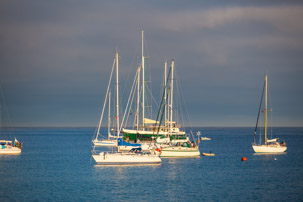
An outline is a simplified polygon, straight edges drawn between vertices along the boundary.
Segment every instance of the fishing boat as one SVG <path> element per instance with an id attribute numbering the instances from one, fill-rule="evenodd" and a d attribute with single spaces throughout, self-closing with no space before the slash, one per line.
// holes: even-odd
<path id="1" fill-rule="evenodd" d="M 268 139 L 268 133 L 267 129 L 268 125 L 267 123 L 268 111 L 272 111 L 270 108 L 269 110 L 267 104 L 268 96 L 267 98 L 268 88 L 268 76 L 266 75 L 261 97 L 261 99 L 258 113 L 256 125 L 254 133 L 254 141 L 252 145 L 253 150 L 257 153 L 281 153 L 286 151 L 287 150 L 286 143 L 284 142 L 278 142 L 278 138 L 270 139 Z M 261 142 L 261 131 L 260 134 L 260 141 L 258 145 L 255 140 L 260 116 L 260 112 L 264 112 L 265 116 L 264 127 L 264 135 L 265 141 L 263 145 Z M 261 108 L 263 100 L 263 95 L 265 96 L 264 104 L 266 109 L 262 110 L 261 109 Z"/>
<path id="2" fill-rule="evenodd" d="M 206 141 L 211 140 L 211 138 L 205 137 L 200 137 L 202 138 L 200 139 L 205 141 L 206 139 Z"/>
<path id="3" fill-rule="evenodd" d="M 119 124 L 119 81 L 119 55 L 117 50 L 115 53 L 115 57 L 110 76 L 107 88 L 107 90 L 99 122 L 96 132 L 95 138 L 92 141 L 93 145 L 98 147 L 103 146 L 109 147 L 113 147 L 117 146 L 117 140 L 119 137 L 119 129 L 120 131 Z M 116 99 L 117 97 L 116 104 L 116 113 L 115 117 L 116 121 L 116 128 L 112 127 L 111 126 L 111 97 L 110 86 L 111 86 L 114 69 L 116 70 Z M 103 138 L 105 137 L 100 134 L 100 131 L 103 119 L 105 109 L 108 105 L 108 118 L 107 129 L 108 127 L 107 134 L 107 139 Z M 117 134 L 113 135 L 112 136 L 112 132 Z M 104 137 L 102 138 L 100 140 L 100 137 Z"/>
<path id="4" fill-rule="evenodd" d="M 152 154 L 149 152 L 142 152 L 141 148 L 134 148 L 127 152 L 118 152 L 112 153 L 106 152 L 102 152 L 96 155 L 92 155 L 98 166 L 99 165 L 122 165 L 141 164 L 159 164 L 161 163 L 161 159 L 158 155 Z"/>

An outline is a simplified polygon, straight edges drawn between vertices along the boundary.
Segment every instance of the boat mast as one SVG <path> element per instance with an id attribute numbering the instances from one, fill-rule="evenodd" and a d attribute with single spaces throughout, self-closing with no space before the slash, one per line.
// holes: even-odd
<path id="1" fill-rule="evenodd" d="M 143 131 L 145 130 L 144 126 L 145 124 L 144 120 L 145 116 L 145 75 L 144 58 L 144 32 L 142 29 L 142 56 L 141 54 L 142 58 L 142 65 L 141 63 L 142 67 L 142 116 L 143 122 L 142 120 L 143 127 Z"/>
<path id="2" fill-rule="evenodd" d="M 164 125 L 166 128 L 167 113 L 167 97 L 166 92 L 167 78 L 166 80 L 167 72 L 167 62 L 165 61 L 164 77 L 164 116 L 165 114 L 164 118 L 165 117 Z"/>
<path id="3" fill-rule="evenodd" d="M 117 133 L 118 139 L 119 137 L 119 81 L 118 83 L 119 79 L 118 75 L 119 69 L 119 56 L 118 51 L 115 52 L 116 68 L 116 115 Z"/>
<path id="4" fill-rule="evenodd" d="M 110 133 L 111 119 L 110 114 L 110 110 L 111 96 L 111 92 L 109 92 L 109 98 L 108 103 L 109 101 L 108 112 L 108 139 L 110 139 L 111 134 Z"/>
<path id="5" fill-rule="evenodd" d="M 141 66 L 139 66 L 137 72 L 137 103 L 136 116 L 137 132 L 139 129 L 139 113 L 140 97 L 140 72 Z"/>
<path id="6" fill-rule="evenodd" d="M 268 86 L 267 81 L 267 75 L 266 73 L 265 80 L 265 144 L 267 144 L 267 84 Z"/>
<path id="7" fill-rule="evenodd" d="M 174 60 L 172 60 L 171 65 L 171 90 L 170 88 L 171 92 L 170 105 L 170 133 L 172 136 L 172 129 L 173 121 L 172 123 L 173 117 L 173 87 L 174 71 Z"/>

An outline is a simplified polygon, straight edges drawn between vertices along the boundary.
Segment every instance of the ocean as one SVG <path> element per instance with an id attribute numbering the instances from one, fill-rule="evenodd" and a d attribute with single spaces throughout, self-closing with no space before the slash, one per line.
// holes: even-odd
<path id="1" fill-rule="evenodd" d="M 193 132 L 201 131 L 202 136 L 210 137 L 212 141 L 200 141 L 200 152 L 215 152 L 215 157 L 185 158 L 162 158 L 162 165 L 128 166 L 96 166 L 90 152 L 91 141 L 95 128 L 14 128 L 12 134 L 8 135 L 6 130 L 2 129 L 0 139 L 12 138 L 16 137 L 23 144 L 22 155 L 0 155 L 0 201 L 148 201 L 303 201 L 303 128 L 273 128 L 274 137 L 278 137 L 286 142 L 288 148 L 286 154 L 274 155 L 255 155 L 251 146 L 253 139 L 253 128 L 194 128 Z M 248 161 L 241 161 L 241 157 L 246 157 Z"/>

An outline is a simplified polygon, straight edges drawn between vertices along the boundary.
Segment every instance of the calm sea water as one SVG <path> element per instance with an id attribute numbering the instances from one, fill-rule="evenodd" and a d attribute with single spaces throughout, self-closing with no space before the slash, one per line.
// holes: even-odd
<path id="1" fill-rule="evenodd" d="M 162 159 L 162 164 L 155 166 L 95 166 L 90 153 L 90 147 L 94 129 L 90 128 L 16 128 L 13 135 L 3 135 L 7 132 L 2 130 L 1 138 L 11 138 L 15 136 L 24 143 L 22 154 L 14 156 L 0 156 L 0 201 L 136 201 L 243 201 L 303 201 L 303 128 L 273 128 L 274 135 L 287 142 L 288 149 L 286 154 L 278 155 L 254 155 L 251 145 L 253 128 L 195 128 L 194 131 L 200 130 L 203 136 L 211 137 L 212 141 L 201 141 L 200 146 L 200 152 L 207 152 L 211 151 L 217 155 L 213 157 L 207 157 L 180 159 Z M 241 157 L 247 157 L 246 163 L 241 161 Z"/>

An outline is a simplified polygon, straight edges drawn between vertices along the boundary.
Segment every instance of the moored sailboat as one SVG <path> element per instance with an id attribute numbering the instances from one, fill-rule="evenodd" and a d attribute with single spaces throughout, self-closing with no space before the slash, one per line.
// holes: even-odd
<path id="1" fill-rule="evenodd" d="M 252 147 L 255 152 L 258 153 L 281 153 L 286 151 L 287 149 L 285 142 L 281 142 L 281 143 L 278 142 L 278 138 L 270 139 L 268 139 L 267 134 L 267 126 L 268 128 L 267 119 L 268 110 L 267 101 L 267 97 L 268 85 L 267 80 L 268 82 L 268 76 L 266 75 L 260 103 L 256 125 L 254 133 L 254 142 L 252 143 Z M 259 119 L 260 115 L 261 107 L 262 105 L 263 95 L 265 95 L 265 102 L 264 100 L 265 105 L 264 114 L 265 112 L 264 136 L 265 140 L 264 144 L 261 144 L 261 138 L 259 144 L 257 144 L 255 140 L 258 124 Z"/>
<path id="2" fill-rule="evenodd" d="M 122 141 L 122 138 L 119 138 L 120 131 L 119 104 L 119 95 L 118 64 L 118 60 L 119 56 L 116 50 L 115 58 L 108 86 L 104 104 L 101 115 L 95 139 L 93 141 L 94 144 L 92 152 L 92 156 L 95 161 L 98 165 L 110 165 L 133 164 L 152 164 L 156 163 L 157 164 L 162 162 L 159 156 L 149 153 L 143 153 L 140 148 L 133 149 L 127 152 L 111 152 L 113 153 L 105 152 L 99 152 L 95 150 L 96 146 L 108 146 L 107 143 L 111 144 L 113 146 L 117 146 L 117 143 Z M 108 140 L 98 140 L 98 136 L 100 135 L 100 129 L 108 95 L 110 97 L 109 89 L 110 87 L 111 79 L 114 68 L 114 63 L 116 67 L 116 112 L 115 116 L 116 124 L 116 128 L 109 128 L 110 122 L 110 117 L 108 123 Z M 116 135 L 110 135 L 112 130 Z M 110 98 L 108 102 L 110 103 Z M 110 115 L 110 109 L 109 112 Z"/>
<path id="3" fill-rule="evenodd" d="M 167 122 L 166 129 L 168 132 L 168 136 L 166 137 L 170 137 L 170 141 L 169 142 L 165 144 L 161 144 L 160 154 L 161 152 L 161 157 L 199 157 L 200 155 L 199 146 L 194 143 L 190 141 L 188 137 L 182 138 L 176 138 L 174 137 L 176 129 L 180 132 L 181 132 L 180 127 L 181 127 L 179 124 L 177 128 L 176 125 L 177 125 L 175 121 L 173 121 L 173 104 L 174 96 L 173 98 L 174 86 L 174 60 L 172 60 L 170 70 L 167 76 L 167 82 L 170 78 L 169 87 L 168 99 L 165 97 L 164 101 L 168 103 L 164 103 L 164 114 L 166 118 L 166 115 L 169 121 Z M 168 85 L 169 84 L 165 83 L 164 96 L 167 94 L 168 90 Z M 166 113 L 166 106 L 168 106 L 169 107 L 167 116 Z M 183 134 L 185 135 L 185 132 L 182 131 Z"/>
<path id="4" fill-rule="evenodd" d="M 14 142 L 10 140 L 0 140 L 0 155 L 3 154 L 21 154 L 22 144 L 23 143 L 19 143 L 19 142 L 15 137 Z M 2 111 L 1 102 L 0 104 L 0 132 L 2 136 L 1 126 L 2 118 Z"/>
<path id="5" fill-rule="evenodd" d="M 101 114 L 97 130 L 95 137 L 92 141 L 94 147 L 97 146 L 101 146 L 112 147 L 117 146 L 117 140 L 119 137 L 119 89 L 118 85 L 119 73 L 119 55 L 117 50 L 115 53 L 115 57 L 110 76 L 107 88 L 107 90 L 104 103 Z M 110 112 L 111 107 L 110 102 L 111 104 L 111 94 L 110 89 L 112 77 L 114 70 L 115 68 L 116 70 L 116 99 L 117 97 L 116 104 L 116 125 L 116 130 L 117 134 L 112 136 L 111 131 L 114 131 L 114 128 L 111 128 L 111 110 Z M 98 138 L 101 136 L 100 131 L 104 114 L 105 108 L 107 104 L 108 101 L 108 123 L 107 128 L 108 126 L 107 135 L 107 140 L 103 137 L 102 139 Z"/>
<path id="6" fill-rule="evenodd" d="M 167 138 L 179 140 L 186 140 L 186 136 L 185 132 L 179 130 L 179 125 L 172 122 L 165 121 L 165 125 L 159 126 L 158 121 L 151 118 L 147 118 L 146 107 L 146 99 L 147 95 L 146 91 L 145 66 L 145 60 L 146 56 L 144 56 L 144 31 L 142 31 L 141 52 L 141 63 L 137 70 L 136 77 L 136 83 L 137 81 L 136 90 L 132 92 L 137 94 L 136 109 L 133 111 L 136 111 L 135 123 L 133 128 L 122 127 L 121 132 L 123 135 L 123 139 L 132 142 L 136 142 L 140 141 L 140 143 L 143 147 L 149 145 L 154 139 L 156 143 L 161 143 L 165 141 L 168 141 Z M 168 131 L 168 126 L 170 125 L 171 131 Z"/>

